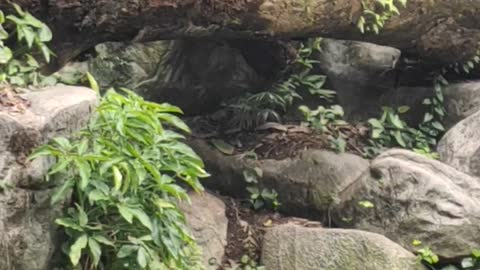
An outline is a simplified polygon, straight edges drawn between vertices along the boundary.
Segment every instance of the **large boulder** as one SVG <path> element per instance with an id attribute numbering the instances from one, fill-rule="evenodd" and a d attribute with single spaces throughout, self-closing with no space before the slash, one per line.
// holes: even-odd
<path id="1" fill-rule="evenodd" d="M 327 39 L 322 39 L 322 51 L 318 53 L 317 58 L 321 72 L 325 73 L 332 88 L 336 90 L 340 104 L 344 107 L 347 117 L 352 119 L 363 118 L 376 114 L 378 107 L 378 98 L 386 91 L 395 87 L 395 78 L 393 71 L 401 55 L 401 51 L 397 49 L 363 42 L 350 41 Z"/>
<path id="2" fill-rule="evenodd" d="M 264 238 L 262 254 L 262 261 L 266 269 L 299 270 L 338 270 L 342 269 L 369 270 L 413 270 L 424 269 L 417 261 L 414 255 L 382 235 L 362 231 L 337 229 L 307 228 L 290 224 L 276 226 L 268 231 Z"/>
<path id="3" fill-rule="evenodd" d="M 472 115 L 461 121 L 453 127 L 443 136 L 438 145 L 437 150 L 440 156 L 440 160 L 462 172 L 475 176 L 480 176 L 480 110 Z"/>
<path id="4" fill-rule="evenodd" d="M 442 257 L 451 258 L 468 255 L 480 242 L 480 196 L 480 181 L 438 161 L 404 150 L 389 150 L 373 160 L 369 171 L 347 190 L 342 194 L 346 199 L 332 210 L 332 217 L 337 225 L 359 229 L 382 234 L 406 248 L 412 248 L 412 241 L 418 239 Z"/>
<path id="5" fill-rule="evenodd" d="M 444 88 L 445 105 L 447 112 L 445 122 L 447 127 L 451 127 L 462 120 L 479 111 L 480 111 L 480 81 L 475 81 L 473 82 L 466 82 L 451 84 L 445 87 Z"/>
<path id="6" fill-rule="evenodd" d="M 53 222 L 61 213 L 62 205 L 50 206 L 50 196 L 56 186 L 55 182 L 46 182 L 43 178 L 51 164 L 51 160 L 44 158 L 39 158 L 32 162 L 27 162 L 26 158 L 34 148 L 57 136 L 67 136 L 82 127 L 86 124 L 97 102 L 97 95 L 89 89 L 76 87 L 53 87 L 36 92 L 30 92 L 23 95 L 24 100 L 16 98 L 11 107 L 0 107 L 0 244 L 0 270 L 16 269 L 21 270 L 42 270 L 53 269 L 49 266 L 56 247 L 56 227 Z"/>
<path id="7" fill-rule="evenodd" d="M 291 213 L 309 215 L 325 214 L 332 203 L 340 200 L 339 194 L 353 183 L 368 169 L 369 162 L 358 156 L 346 153 L 338 154 L 325 150 L 306 150 L 296 157 L 279 160 L 270 159 L 260 160 L 244 159 L 241 155 L 235 156 L 226 156 L 202 140 L 193 140 L 189 143 L 205 162 L 207 170 L 212 176 L 203 182 L 207 186 L 236 197 L 245 195 L 246 182 L 243 177 L 244 170 L 255 168 L 262 170 L 262 176 L 258 179 L 260 184 L 276 191 L 283 210 Z M 324 219 L 318 216 L 315 218 Z"/>
<path id="8" fill-rule="evenodd" d="M 326 74 L 328 86 L 336 91 L 339 104 L 343 106 L 347 119 L 354 122 L 359 121 L 364 121 L 372 117 L 378 117 L 381 112 L 381 106 L 387 106 L 394 107 L 407 106 L 411 109 L 402 117 L 411 125 L 415 125 L 422 121 L 426 108 L 422 103 L 424 99 L 434 94 L 432 83 L 418 79 L 425 74 L 405 68 L 398 64 L 403 61 L 400 50 L 394 48 L 363 42 L 327 39 L 322 39 L 322 51 L 316 55 L 320 72 Z"/>
<path id="9" fill-rule="evenodd" d="M 184 212 L 186 217 L 188 227 L 191 229 L 197 243 L 202 249 L 205 268 L 210 270 L 216 270 L 216 264 L 209 264 L 213 260 L 219 263 L 222 261 L 225 251 L 225 247 L 227 243 L 227 238 L 228 220 L 226 216 L 226 207 L 222 200 L 219 199 L 209 193 L 205 192 L 200 194 L 196 193 L 190 193 L 191 204 L 182 203 L 181 208 Z"/>

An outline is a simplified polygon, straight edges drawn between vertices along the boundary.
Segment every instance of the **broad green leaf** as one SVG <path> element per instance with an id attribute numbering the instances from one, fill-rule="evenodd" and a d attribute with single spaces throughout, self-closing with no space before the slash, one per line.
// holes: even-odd
<path id="1" fill-rule="evenodd" d="M 372 137 L 374 139 L 380 138 L 380 137 L 382 134 L 384 130 L 382 129 L 378 129 L 376 128 L 372 130 L 371 138 Z"/>
<path id="2" fill-rule="evenodd" d="M 67 159 L 58 159 L 60 160 L 53 166 L 52 167 L 49 172 L 49 175 L 53 175 L 59 172 L 61 172 L 65 171 L 67 167 L 71 162 L 71 160 Z"/>
<path id="3" fill-rule="evenodd" d="M 98 93 L 100 93 L 100 88 L 97 82 L 93 76 L 90 72 L 87 72 L 86 75 L 89 82 L 90 86 L 91 89 Z"/>
<path id="4" fill-rule="evenodd" d="M 409 106 L 402 106 L 397 109 L 398 113 L 402 114 L 407 112 L 411 109 L 410 108 Z"/>
<path id="5" fill-rule="evenodd" d="M 80 182 L 80 186 L 81 190 L 85 190 L 89 183 L 91 174 L 91 168 L 88 162 L 84 160 L 76 159 L 75 162 L 77 168 L 80 176 L 81 177 Z"/>
<path id="6" fill-rule="evenodd" d="M 383 130 L 384 128 L 384 126 L 382 122 L 381 122 L 377 119 L 371 119 L 367 121 L 369 122 L 368 123 L 373 127 L 377 129 Z"/>
<path id="7" fill-rule="evenodd" d="M 9 62 L 12 59 L 13 55 L 12 51 L 8 47 L 4 46 L 0 46 L 0 64 L 5 64 Z"/>
<path id="8" fill-rule="evenodd" d="M 73 266 L 77 266 L 81 257 L 82 250 L 85 248 L 86 248 L 87 244 L 88 238 L 86 234 L 84 234 L 78 238 L 77 239 L 74 244 L 70 247 L 69 253 L 69 257 L 71 262 Z"/>
<path id="9" fill-rule="evenodd" d="M 152 231 L 152 224 L 150 219 L 146 213 L 142 210 L 140 209 L 136 209 L 130 208 L 129 210 L 137 220 L 139 220 L 142 225 L 143 225 L 151 231 Z"/>
<path id="10" fill-rule="evenodd" d="M 51 199 L 51 204 L 54 205 L 61 201 L 63 201 L 66 197 L 70 195 L 70 192 L 75 183 L 73 179 L 70 179 L 66 181 L 65 180 L 61 187 L 58 188 L 52 196 Z"/>
<path id="11" fill-rule="evenodd" d="M 76 204 L 76 207 L 78 211 L 78 216 L 79 224 L 81 227 L 85 227 L 87 225 L 88 221 L 88 217 L 86 213 L 82 207 L 80 205 Z"/>
<path id="12" fill-rule="evenodd" d="M 234 147 L 222 140 L 218 139 L 213 139 L 211 142 L 218 150 L 224 154 L 228 155 L 232 155 L 234 153 L 235 149 Z"/>
<path id="13" fill-rule="evenodd" d="M 76 221 L 70 218 L 59 218 L 55 220 L 55 223 L 60 226 L 67 227 L 65 228 L 70 228 L 77 231 L 82 232 L 84 229 L 76 223 Z"/>
<path id="14" fill-rule="evenodd" d="M 166 113 L 159 113 L 158 115 L 157 113 L 157 117 L 164 121 L 181 130 L 185 132 L 190 133 L 190 128 L 178 117 L 174 115 Z"/>
<path id="15" fill-rule="evenodd" d="M 480 258 L 480 249 L 473 249 L 472 252 L 472 256 L 478 259 Z"/>
<path id="16" fill-rule="evenodd" d="M 29 26 L 25 26 L 21 28 L 22 31 L 28 46 L 30 48 L 33 46 L 35 39 L 36 34 L 34 30 L 30 27 Z"/>
<path id="17" fill-rule="evenodd" d="M 404 127 L 404 125 L 400 119 L 398 115 L 391 113 L 388 116 L 391 124 L 393 124 L 396 128 L 401 129 L 405 128 Z"/>
<path id="18" fill-rule="evenodd" d="M 432 126 L 436 129 L 440 131 L 445 131 L 445 129 L 441 123 L 437 121 L 436 121 L 432 123 Z"/>
<path id="19" fill-rule="evenodd" d="M 137 252 L 137 261 L 140 267 L 144 269 L 147 265 L 147 257 L 148 255 L 144 248 L 142 247 L 143 248 L 139 248 Z"/>
<path id="20" fill-rule="evenodd" d="M 96 241 L 105 245 L 112 246 L 113 248 L 114 244 L 111 240 L 110 240 L 104 236 L 100 235 L 94 235 L 93 237 Z"/>
<path id="21" fill-rule="evenodd" d="M 101 248 L 99 244 L 94 238 L 90 237 L 88 240 L 88 245 L 90 253 L 92 256 L 93 260 L 93 264 L 96 266 L 98 266 L 102 252 Z"/>
<path id="22" fill-rule="evenodd" d="M 406 147 L 406 144 L 402 136 L 402 133 L 399 131 L 395 131 L 394 134 L 395 139 L 400 146 L 405 147 Z"/>
<path id="23" fill-rule="evenodd" d="M 50 31 L 49 27 L 42 23 L 42 27 L 41 25 L 39 33 L 39 38 L 41 42 L 48 42 L 52 40 L 53 36 L 51 30 Z"/>
<path id="24" fill-rule="evenodd" d="M 434 116 L 430 113 L 425 113 L 423 121 L 425 123 L 430 121 L 433 120 Z"/>
<path id="25" fill-rule="evenodd" d="M 112 168 L 114 180 L 114 189 L 118 191 L 119 191 L 122 185 L 123 179 L 123 177 L 118 167 L 114 166 Z"/>
<path id="26" fill-rule="evenodd" d="M 138 247 L 133 245 L 123 245 L 120 249 L 117 254 L 117 258 L 125 258 L 131 256 L 134 252 L 138 250 Z"/>
<path id="27" fill-rule="evenodd" d="M 9 36 L 8 32 L 6 32 L 6 31 L 0 23 L 0 40 L 4 40 L 8 38 Z M 2 43 L 0 43 L 1 44 L 3 45 L 3 41 Z"/>
<path id="28" fill-rule="evenodd" d="M 129 223 L 131 224 L 133 221 L 133 215 L 131 211 L 130 212 L 130 208 L 123 206 L 119 204 L 117 204 L 117 209 L 118 207 L 119 212 L 124 219 Z"/>

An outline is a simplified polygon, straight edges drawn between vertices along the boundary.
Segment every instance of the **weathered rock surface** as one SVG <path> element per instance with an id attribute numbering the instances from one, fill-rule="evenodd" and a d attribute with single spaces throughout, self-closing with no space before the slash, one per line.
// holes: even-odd
<path id="1" fill-rule="evenodd" d="M 226 216 L 226 208 L 224 202 L 209 193 L 206 192 L 201 194 L 195 193 L 190 193 L 191 205 L 186 204 L 182 204 L 181 209 L 185 212 L 188 227 L 191 229 L 196 241 L 202 249 L 203 253 L 204 263 L 206 269 L 216 270 L 217 266 L 215 265 L 210 265 L 209 262 L 214 259 L 217 263 L 221 263 L 225 251 L 225 247 L 227 243 L 227 238 L 228 220 Z"/>
<path id="2" fill-rule="evenodd" d="M 16 269 L 21 270 L 44 270 L 51 269 L 49 264 L 55 248 L 56 228 L 53 224 L 53 220 L 59 215 L 62 209 L 62 205 L 50 206 L 50 195 L 56 186 L 54 182 L 45 183 L 43 177 L 51 164 L 47 158 L 41 158 L 29 163 L 26 159 L 32 149 L 54 137 L 69 134 L 85 125 L 97 101 L 96 93 L 88 89 L 76 87 L 52 87 L 41 91 L 27 93 L 22 96 L 32 104 L 23 112 L 11 112 L 7 106 L 0 109 L 0 233 L 0 270 Z"/>
<path id="3" fill-rule="evenodd" d="M 463 120 L 454 126 L 443 136 L 438 145 L 437 150 L 440 156 L 440 160 L 462 172 L 475 176 L 480 176 L 480 111 L 479 111 Z"/>
<path id="4" fill-rule="evenodd" d="M 218 108 L 222 101 L 258 87 L 260 80 L 259 76 L 247 63 L 240 51 L 225 42 L 220 42 L 204 40 L 178 40 L 176 41 L 160 41 L 142 44 L 138 43 L 129 45 L 121 43 L 107 43 L 96 46 L 97 56 L 89 61 L 89 70 L 97 78 L 104 89 L 111 87 L 124 87 L 132 89 L 148 99 L 155 101 L 169 102 L 181 107 L 185 112 L 194 114 L 211 112 Z"/>
<path id="5" fill-rule="evenodd" d="M 378 107 L 378 99 L 381 94 L 395 87 L 395 82 L 394 77 L 391 72 L 395 67 L 400 57 L 401 53 L 398 49 L 362 42 L 327 39 L 322 39 L 322 50 L 317 57 L 321 71 L 326 74 L 331 85 L 337 92 L 340 104 L 345 108 L 348 117 L 355 119 L 359 116 L 364 116 L 367 114 L 374 114 Z"/>
<path id="6" fill-rule="evenodd" d="M 479 111 L 480 111 L 480 82 L 476 81 L 472 82 L 450 84 L 444 88 L 445 105 L 447 112 L 445 122 L 447 127 L 451 127 L 462 120 Z"/>
<path id="7" fill-rule="evenodd" d="M 190 144 L 193 148 L 203 159 L 209 172 L 213 176 L 204 182 L 205 185 L 214 189 L 223 191 L 233 196 L 241 196 L 245 189 L 246 183 L 243 177 L 243 171 L 248 168 L 260 168 L 264 174 L 259 180 L 260 184 L 275 190 L 278 194 L 284 210 L 297 214 L 312 214 L 325 213 L 331 203 L 339 200 L 339 194 L 353 183 L 363 173 L 368 169 L 369 162 L 362 158 L 351 154 L 337 154 L 324 150 L 307 150 L 297 157 L 283 160 L 260 160 L 256 161 L 245 159 L 240 156 L 226 156 L 203 141 L 193 140 Z M 309 213 L 311 209 L 313 213 Z"/>
<path id="8" fill-rule="evenodd" d="M 422 156 L 406 150 L 389 150 L 378 157 L 372 162 L 369 173 L 367 173 L 341 195 L 346 199 L 333 210 L 335 222 L 343 227 L 351 227 L 381 234 L 400 244 L 407 249 L 412 248 L 412 241 L 418 239 L 431 248 L 440 256 L 450 258 L 467 255 L 480 243 L 480 210 L 478 206 L 480 202 L 480 181 L 436 160 L 428 159 Z M 373 205 L 368 206 L 365 202 L 369 202 Z"/>
<path id="9" fill-rule="evenodd" d="M 262 255 L 262 261 L 266 269 L 287 270 L 338 270 L 342 269 L 369 270 L 407 270 L 424 269 L 417 264 L 415 256 L 394 242 L 381 235 L 362 231 L 337 229 L 307 228 L 290 224 L 285 224 L 273 228 L 267 232 L 264 239 Z"/>

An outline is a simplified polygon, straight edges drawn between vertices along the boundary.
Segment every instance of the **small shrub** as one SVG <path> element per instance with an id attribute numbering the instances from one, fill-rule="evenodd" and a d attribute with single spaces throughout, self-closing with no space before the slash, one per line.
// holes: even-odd
<path id="1" fill-rule="evenodd" d="M 42 55 L 44 60 L 48 63 L 53 54 L 46 44 L 52 39 L 52 33 L 47 25 L 37 19 L 29 13 L 21 9 L 17 4 L 12 4 L 17 14 L 10 14 L 6 16 L 0 9 L 0 83 L 6 83 L 17 86 L 38 85 L 46 85 L 55 84 L 56 80 L 52 77 L 47 77 L 42 75 L 38 72 L 40 65 L 33 55 Z"/>
<path id="2" fill-rule="evenodd" d="M 73 193 L 72 204 L 65 216 L 56 220 L 57 224 L 63 228 L 68 236 L 64 251 L 68 256 L 72 266 L 82 269 L 201 269 L 198 253 L 198 248 L 185 225 L 185 219 L 177 204 L 179 200 L 189 200 L 185 186 L 198 191 L 203 190 L 198 178 L 207 176 L 201 159 L 185 144 L 181 141 L 184 137 L 176 131 L 189 132 L 188 128 L 175 114 L 181 113 L 179 108 L 166 104 L 157 104 L 145 101 L 134 93 L 124 89 L 125 96 L 112 90 L 108 91 L 102 99 L 95 116 L 86 128 L 70 140 L 65 138 L 57 138 L 47 145 L 39 148 L 31 157 L 49 156 L 56 158 L 56 164 L 50 169 L 49 176 L 61 175 L 65 181 L 52 198 L 53 204 L 63 201 Z"/>
<path id="3" fill-rule="evenodd" d="M 321 39 L 316 38 L 309 41 L 301 45 L 293 68 L 293 72 L 287 79 L 276 84 L 271 89 L 254 94 L 248 94 L 235 100 L 231 103 L 225 105 L 233 114 L 232 125 L 245 129 L 252 129 L 269 121 L 274 122 L 281 122 L 283 114 L 291 107 L 295 100 L 303 99 L 299 92 L 304 91 L 328 101 L 331 101 L 335 95 L 334 91 L 323 89 L 327 77 L 323 75 L 312 74 L 313 66 L 317 61 L 312 59 L 312 54 L 320 50 L 320 45 Z"/>
<path id="4" fill-rule="evenodd" d="M 395 110 L 389 107 L 382 107 L 383 111 L 382 115 L 379 119 L 373 118 L 368 121 L 371 132 L 369 142 L 370 146 L 365 148 L 367 156 L 375 156 L 384 149 L 389 148 L 397 147 L 414 150 L 419 153 L 431 154 L 430 145 L 435 144 L 436 141 L 431 137 L 423 133 L 421 130 L 409 127 L 401 118 L 400 114 L 407 112 L 409 108 L 404 106 Z"/>
<path id="5" fill-rule="evenodd" d="M 258 167 L 254 169 L 248 169 L 243 172 L 244 180 L 248 183 L 247 190 L 249 194 L 249 201 L 252 207 L 256 210 L 266 207 L 276 210 L 282 204 L 278 200 L 278 193 L 273 189 L 262 188 L 259 184 L 258 177 L 261 177 L 263 173 Z"/>

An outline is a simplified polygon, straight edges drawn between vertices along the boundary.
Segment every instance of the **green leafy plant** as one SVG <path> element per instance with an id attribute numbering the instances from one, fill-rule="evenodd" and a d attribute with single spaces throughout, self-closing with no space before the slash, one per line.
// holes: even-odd
<path id="1" fill-rule="evenodd" d="M 6 16 L 1 10 L 0 13 L 0 83 L 6 83 L 17 86 L 36 85 L 44 85 L 55 84 L 56 80 L 52 77 L 48 77 L 41 75 L 38 71 L 40 67 L 39 62 L 35 59 L 34 55 L 42 55 L 44 60 L 48 63 L 53 54 L 46 44 L 52 39 L 52 33 L 47 25 L 37 19 L 29 13 L 21 9 L 17 4 L 12 4 L 17 14 L 10 14 Z"/>
<path id="2" fill-rule="evenodd" d="M 427 154 L 431 153 L 430 145 L 435 144 L 436 141 L 431 137 L 422 132 L 421 130 L 410 127 L 401 119 L 400 114 L 407 112 L 410 108 L 403 106 L 405 107 L 400 107 L 396 110 L 389 107 L 382 107 L 383 111 L 382 116 L 378 119 L 373 118 L 368 121 L 371 131 L 369 143 L 371 145 L 365 148 L 367 156 L 374 156 L 386 148 L 399 147 L 414 150 L 418 152 Z"/>
<path id="3" fill-rule="evenodd" d="M 54 157 L 56 162 L 49 172 L 50 176 L 66 179 L 51 199 L 53 204 L 67 200 L 72 193 L 72 205 L 65 216 L 56 220 L 57 224 L 63 228 L 68 237 L 63 250 L 68 255 L 71 265 L 80 269 L 202 269 L 198 257 L 198 248 L 185 225 L 185 219 L 177 204 L 182 200 L 189 200 L 186 187 L 199 191 L 203 190 L 198 178 L 207 177 L 202 160 L 182 141 L 184 137 L 176 131 L 189 132 L 188 127 L 175 115 L 181 112 L 179 108 L 166 104 L 157 104 L 146 101 L 129 90 L 122 89 L 124 96 L 111 89 L 102 98 L 95 115 L 86 128 L 70 139 L 58 138 L 36 150 L 30 158 L 34 159 L 43 156 Z"/>
<path id="4" fill-rule="evenodd" d="M 455 263 L 442 263 L 438 255 L 433 252 L 429 247 L 425 247 L 417 249 L 417 257 L 419 262 L 429 269 L 434 270 L 474 270 L 480 268 L 480 249 L 473 249 L 470 256 L 461 259 Z M 418 247 L 422 245 L 422 242 L 418 240 L 414 240 L 412 243 L 414 247 Z"/>
<path id="5" fill-rule="evenodd" d="M 248 169 L 243 171 L 244 180 L 248 183 L 247 190 L 249 194 L 249 201 L 252 207 L 256 210 L 260 209 L 264 207 L 268 207 L 275 210 L 282 204 L 278 200 L 278 193 L 273 189 L 262 188 L 259 184 L 258 178 L 263 176 L 263 172 L 258 168 L 254 169 Z"/>
<path id="6" fill-rule="evenodd" d="M 245 255 L 242 256 L 239 263 L 233 266 L 225 268 L 225 270 L 265 270 L 265 267 L 258 264 L 256 260 L 252 259 L 250 256 L 245 254 Z"/>
<path id="7" fill-rule="evenodd" d="M 323 106 L 319 106 L 316 110 L 311 110 L 307 107 L 302 105 L 298 108 L 302 113 L 308 125 L 318 132 L 323 133 L 333 130 L 335 126 L 340 126 L 348 124 L 343 120 L 344 116 L 344 112 L 342 107 L 338 105 L 334 105 L 327 108 Z"/>
<path id="8" fill-rule="evenodd" d="M 232 125 L 237 126 L 243 129 L 250 129 L 260 125 L 268 121 L 275 122 L 281 122 L 283 114 L 291 107 L 295 100 L 301 100 L 300 91 L 306 91 L 311 94 L 331 102 L 335 95 L 334 91 L 323 89 L 327 77 L 323 75 L 312 74 L 313 66 L 317 61 L 312 59 L 312 54 L 320 50 L 321 39 L 313 39 L 301 44 L 297 58 L 294 65 L 293 72 L 287 79 L 276 84 L 271 89 L 254 94 L 248 94 L 237 99 L 234 102 L 224 105 L 233 112 L 233 116 Z"/>
<path id="9" fill-rule="evenodd" d="M 434 145 L 438 142 L 436 140 L 446 131 L 442 123 L 444 119 L 446 114 L 446 110 L 444 106 L 443 86 L 448 85 L 448 83 L 445 78 L 441 75 L 437 75 L 434 81 L 434 93 L 431 98 L 427 98 L 423 100 L 423 104 L 427 107 L 427 111 L 424 116 L 423 120 L 419 127 L 420 130 L 431 138 L 430 145 Z"/>
<path id="10" fill-rule="evenodd" d="M 316 110 L 312 110 L 307 107 L 302 105 L 298 108 L 302 113 L 307 124 L 309 126 L 321 134 L 327 134 L 329 137 L 330 147 L 337 152 L 343 153 L 346 149 L 346 142 L 343 135 L 338 128 L 349 124 L 344 120 L 344 111 L 342 107 L 338 105 L 333 105 L 327 108 L 323 106 L 319 106 Z"/>
<path id="11" fill-rule="evenodd" d="M 406 7 L 407 3 L 407 0 L 362 0 L 362 7 L 363 13 L 360 17 L 357 22 L 357 26 L 362 33 L 369 32 L 379 33 L 389 19 L 394 16 L 400 14 L 399 6 Z"/>

